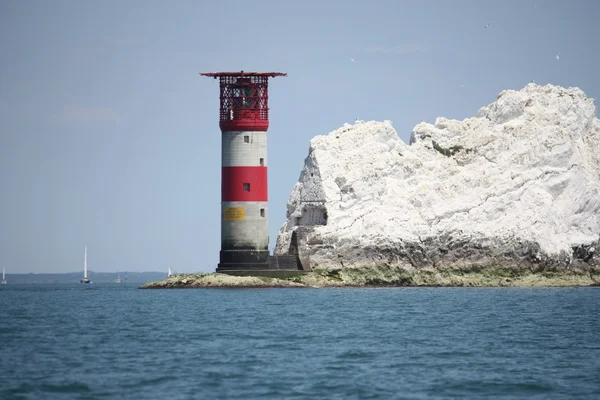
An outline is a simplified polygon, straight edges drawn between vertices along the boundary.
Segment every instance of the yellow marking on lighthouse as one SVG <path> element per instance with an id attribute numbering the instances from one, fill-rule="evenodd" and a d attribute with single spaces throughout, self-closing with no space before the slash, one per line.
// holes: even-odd
<path id="1" fill-rule="evenodd" d="M 244 207 L 233 207 L 231 208 L 225 208 L 224 211 L 224 220 L 227 221 L 241 221 L 245 219 L 245 211 Z"/>

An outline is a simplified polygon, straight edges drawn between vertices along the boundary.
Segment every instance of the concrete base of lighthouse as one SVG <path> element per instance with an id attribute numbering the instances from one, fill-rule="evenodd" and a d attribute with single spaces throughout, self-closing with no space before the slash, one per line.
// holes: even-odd
<path id="1" fill-rule="evenodd" d="M 241 276 L 259 276 L 283 278 L 300 275 L 300 274 L 311 271 L 308 257 L 302 246 L 298 246 L 298 235 L 294 234 L 287 254 L 281 255 L 270 255 L 268 251 L 242 250 L 220 250 L 220 262 L 215 272 Z M 302 237 L 302 231 L 299 236 Z"/>
<path id="2" fill-rule="evenodd" d="M 268 262 L 262 263 L 243 263 L 227 264 L 219 263 L 218 267 L 216 270 L 217 273 L 223 273 L 231 275 L 244 276 L 252 276 L 285 277 L 296 276 L 305 272 L 298 263 L 297 257 L 288 255 L 282 256 L 269 256 Z"/>
<path id="3" fill-rule="evenodd" d="M 227 262 L 229 263 L 220 262 L 216 270 L 217 273 L 222 273 L 241 276 L 259 276 L 282 277 L 286 277 L 298 275 L 306 272 L 298 256 L 296 255 L 269 255 L 264 262 L 253 261 L 247 262 Z M 222 250 L 221 257 L 225 253 Z"/>

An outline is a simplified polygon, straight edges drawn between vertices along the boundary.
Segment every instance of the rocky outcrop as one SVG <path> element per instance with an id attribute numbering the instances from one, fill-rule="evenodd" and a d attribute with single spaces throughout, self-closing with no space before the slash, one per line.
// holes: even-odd
<path id="1" fill-rule="evenodd" d="M 357 122 L 311 140 L 308 158 L 288 202 L 287 219 L 278 236 L 275 254 L 286 254 L 293 236 L 302 237 L 305 254 L 314 269 L 341 269 L 387 267 L 407 270 L 427 268 L 436 269 L 526 268 L 531 270 L 561 268 L 600 268 L 600 125 L 592 99 L 579 89 L 531 84 L 519 91 L 503 91 L 491 105 L 480 108 L 476 117 L 461 121 L 438 118 L 434 124 L 421 123 L 415 126 L 408 146 L 401 140 L 389 122 Z"/>
<path id="2" fill-rule="evenodd" d="M 171 289 L 194 288 L 254 288 L 297 287 L 305 287 L 294 279 L 282 279 L 266 277 L 252 276 L 234 276 L 226 274 L 216 273 L 207 273 L 205 274 L 178 274 L 172 275 L 162 281 L 154 282 L 149 282 L 140 287 L 142 289 Z"/>
<path id="3" fill-rule="evenodd" d="M 600 286 L 600 270 L 574 268 L 559 270 L 542 270 L 534 271 L 517 267 L 507 268 L 490 267 L 478 270 L 445 269 L 441 271 L 431 268 L 413 269 L 409 271 L 401 268 L 377 267 L 371 268 L 323 269 L 285 278 L 246 276 L 235 276 L 217 273 L 207 274 L 177 274 L 158 282 L 150 282 L 143 285 L 140 289 L 162 289 L 241 288 L 309 288 L 332 287 L 400 287 L 410 286 L 479 287 L 533 286 L 542 287 L 577 286 Z"/>

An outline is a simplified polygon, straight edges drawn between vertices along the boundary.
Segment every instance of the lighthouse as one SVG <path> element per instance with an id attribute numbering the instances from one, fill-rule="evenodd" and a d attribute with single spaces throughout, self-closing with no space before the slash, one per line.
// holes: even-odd
<path id="1" fill-rule="evenodd" d="M 269 126 L 268 85 L 269 78 L 288 75 L 280 72 L 241 72 L 200 73 L 204 76 L 218 78 L 220 85 L 220 99 L 219 124 L 222 136 L 221 179 L 221 247 L 217 272 L 260 275 L 260 271 L 279 269 L 298 269 L 295 258 L 270 256 L 268 231 L 267 132 Z"/>

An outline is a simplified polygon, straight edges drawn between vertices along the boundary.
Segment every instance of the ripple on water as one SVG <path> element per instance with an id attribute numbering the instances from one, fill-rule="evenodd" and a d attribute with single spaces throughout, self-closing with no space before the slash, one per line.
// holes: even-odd
<path id="1" fill-rule="evenodd" d="M 87 393 L 91 391 L 88 385 L 80 382 L 73 382 L 68 382 L 57 384 L 52 384 L 46 383 L 39 385 L 39 390 L 43 393 Z"/>

